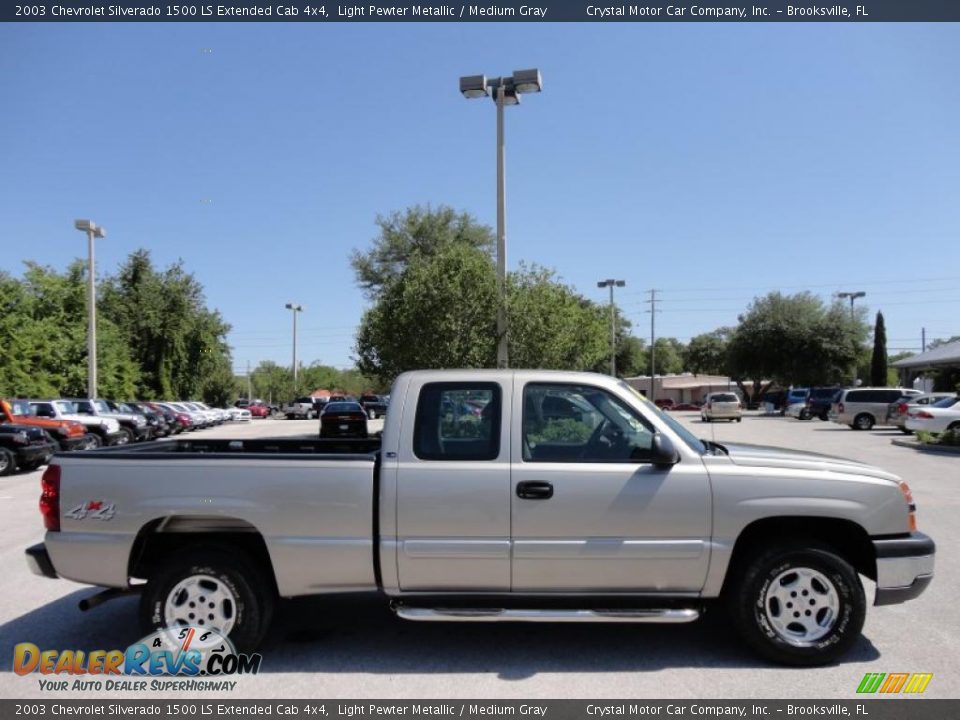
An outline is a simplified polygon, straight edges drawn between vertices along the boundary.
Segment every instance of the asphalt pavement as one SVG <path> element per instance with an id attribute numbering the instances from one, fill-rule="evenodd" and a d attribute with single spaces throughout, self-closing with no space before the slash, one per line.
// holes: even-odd
<path id="1" fill-rule="evenodd" d="M 261 674 L 239 677 L 234 692 L 204 695 L 204 699 L 275 698 L 857 698 L 855 690 L 866 672 L 933 672 L 925 697 L 960 697 L 960 681 L 954 668 L 955 648 L 960 647 L 960 617 L 953 602 L 960 587 L 960 562 L 955 552 L 960 534 L 960 456 L 930 455 L 890 444 L 902 434 L 885 428 L 859 433 L 837 424 L 748 414 L 741 423 L 702 423 L 694 412 L 676 415 L 702 437 L 804 449 L 865 461 L 896 473 L 910 483 L 919 509 L 920 529 L 933 536 L 938 545 L 936 578 L 924 596 L 906 604 L 869 609 L 864 634 L 851 653 L 831 668 L 796 669 L 771 666 L 744 650 L 720 612 L 709 612 L 699 622 L 680 626 L 412 623 L 393 618 L 383 598 L 375 595 L 343 596 L 282 602 L 263 649 Z M 24 548 L 44 538 L 37 503 L 41 471 L 0 477 L 0 698 L 131 697 L 122 691 L 58 692 L 40 690 L 40 675 L 18 676 L 11 671 L 14 644 L 31 641 L 42 649 L 121 649 L 139 639 L 135 598 L 116 599 L 84 614 L 76 604 L 96 590 L 67 580 L 51 580 L 30 575 L 23 558 Z M 268 419 L 202 431 L 208 437 L 314 436 L 318 422 Z M 173 697 L 177 695 L 146 692 L 136 697 Z"/>

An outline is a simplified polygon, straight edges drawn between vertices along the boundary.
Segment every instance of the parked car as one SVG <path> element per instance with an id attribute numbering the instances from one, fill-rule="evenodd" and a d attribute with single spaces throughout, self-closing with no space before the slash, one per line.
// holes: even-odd
<path id="1" fill-rule="evenodd" d="M 135 587 L 140 594 L 142 634 L 189 624 L 189 603 L 208 591 L 219 600 L 202 619 L 242 651 L 256 647 L 267 632 L 277 599 L 347 591 L 378 591 L 402 619 L 428 621 L 693 622 L 708 607 L 729 612 L 731 625 L 757 654 L 785 665 L 807 666 L 831 663 L 859 645 L 869 603 L 860 575 L 870 578 L 875 606 L 904 602 L 921 595 L 933 579 L 936 545 L 917 529 L 917 509 L 909 487 L 897 476 L 867 464 L 800 451 L 702 440 L 618 379 L 595 374 L 534 370 L 429 370 L 401 374 L 394 383 L 395 411 L 388 413 L 382 440 L 188 439 L 57 457 L 44 473 L 40 506 L 45 540 L 26 550 L 28 566 L 37 574 L 112 588 L 101 601 Z M 591 407 L 579 421 L 526 422 L 545 393 L 561 394 Z M 482 419 L 451 424 L 441 409 L 446 399 L 486 395 Z M 110 521 L 84 511 L 91 497 Z"/>
<path id="2" fill-rule="evenodd" d="M 150 412 L 161 418 L 166 430 L 165 434 L 168 436 L 182 432 L 184 428 L 183 424 L 179 422 L 174 412 L 170 410 L 162 408 L 153 403 L 141 401 L 129 401 L 124 404 L 142 412 L 147 416 Z"/>
<path id="3" fill-rule="evenodd" d="M 376 419 L 386 415 L 388 406 L 381 396 L 373 394 L 364 394 L 359 397 L 359 402 L 366 412 L 369 419 Z"/>
<path id="4" fill-rule="evenodd" d="M 320 417 L 320 438 L 343 437 L 353 437 L 364 438 L 368 437 L 367 422 L 367 413 L 359 403 L 353 402 L 328 402 L 322 411 Z"/>
<path id="5" fill-rule="evenodd" d="M 87 448 L 93 448 L 125 444 L 128 440 L 128 435 L 122 431 L 118 419 L 103 417 L 94 417 L 79 413 L 73 403 L 67 400 L 29 400 L 28 402 L 32 413 L 38 417 L 79 422 L 85 426 L 87 433 Z"/>
<path id="6" fill-rule="evenodd" d="M 230 420 L 236 422 L 249 422 L 252 417 L 250 411 L 245 407 L 231 407 L 226 409 L 230 417 Z"/>
<path id="7" fill-rule="evenodd" d="M 265 418 L 271 416 L 271 409 L 265 404 L 256 400 L 255 402 L 249 404 L 246 409 L 250 412 L 252 418 Z"/>
<path id="8" fill-rule="evenodd" d="M 17 469 L 27 472 L 34 470 L 49 461 L 53 454 L 57 450 L 57 446 L 44 429 L 27 425 L 18 425 L 2 424 L 0 428 L 0 476 L 9 475 Z"/>
<path id="9" fill-rule="evenodd" d="M 679 402 L 667 409 L 674 412 L 681 411 L 699 411 L 702 406 L 702 402 Z"/>
<path id="10" fill-rule="evenodd" d="M 151 439 L 152 431 L 147 422 L 146 418 L 139 414 L 119 413 L 113 411 L 104 399 L 67 398 L 74 404 L 78 413 L 96 417 L 112 417 L 119 421 L 122 431 L 128 435 L 128 442 L 142 441 Z"/>
<path id="11" fill-rule="evenodd" d="M 791 388 L 786 393 L 783 405 L 781 407 L 781 414 L 785 415 L 789 414 L 791 406 L 798 405 L 805 405 L 810 391 L 808 388 Z"/>
<path id="12" fill-rule="evenodd" d="M 838 397 L 842 389 L 839 387 L 815 387 L 810 389 L 808 396 L 805 403 L 805 410 L 800 413 L 799 419 L 804 420 L 808 420 L 815 417 L 823 421 L 828 421 L 830 409 L 833 403 Z"/>
<path id="13" fill-rule="evenodd" d="M 888 407 L 886 423 L 897 427 L 906 434 L 913 432 L 906 428 L 906 421 L 909 413 L 913 410 L 920 409 L 947 398 L 955 397 L 957 393 L 945 392 L 939 392 L 920 395 L 910 398 L 901 398 L 893 402 Z"/>
<path id="14" fill-rule="evenodd" d="M 701 409 L 701 421 L 706 422 L 723 419 L 738 422 L 742 422 L 742 405 L 738 396 L 731 392 L 714 392 L 706 395 L 704 404 Z"/>
<path id="15" fill-rule="evenodd" d="M 303 396 L 295 399 L 281 408 L 281 411 L 287 419 L 305 419 L 310 420 L 319 416 L 320 410 L 317 403 L 314 398 L 307 396 Z"/>
<path id="16" fill-rule="evenodd" d="M 161 415 L 149 409 L 144 409 L 131 403 L 121 402 L 106 400 L 107 405 L 113 413 L 120 415 L 124 414 L 129 415 L 139 415 L 145 418 L 150 432 L 150 439 L 167 436 L 170 432 L 166 419 Z"/>
<path id="17" fill-rule="evenodd" d="M 920 407 L 915 410 L 910 410 L 906 422 L 906 428 L 911 431 L 924 431 L 937 434 L 947 431 L 960 429 L 960 397 L 954 396 L 942 399 L 924 408 Z"/>
<path id="18" fill-rule="evenodd" d="M 85 426 L 79 422 L 41 418 L 34 416 L 28 402 L 16 400 L 0 400 L 0 423 L 23 425 L 42 428 L 50 434 L 56 442 L 60 450 L 67 451 L 87 449 L 89 445 L 88 433 Z"/>
<path id="19" fill-rule="evenodd" d="M 204 429 L 212 425 L 211 419 L 208 415 L 190 407 L 181 402 L 173 402 L 169 401 L 162 404 L 189 417 L 191 430 Z"/>
<path id="20" fill-rule="evenodd" d="M 869 388 L 851 388 L 841 391 L 832 404 L 829 417 L 832 421 L 847 425 L 854 430 L 869 430 L 875 426 L 887 424 L 887 409 L 891 403 L 905 397 L 914 397 L 922 394 L 919 390 L 900 388 Z"/>
<path id="21" fill-rule="evenodd" d="M 674 408 L 675 403 L 672 398 L 659 398 L 654 401 L 656 406 L 660 408 L 666 410 L 670 410 Z"/>

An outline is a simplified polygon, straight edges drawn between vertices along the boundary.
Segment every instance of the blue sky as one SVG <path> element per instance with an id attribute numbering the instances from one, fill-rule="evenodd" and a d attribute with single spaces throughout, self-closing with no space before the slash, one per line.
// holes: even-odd
<path id="1" fill-rule="evenodd" d="M 649 335 L 646 290 L 662 289 L 658 333 L 683 339 L 734 322 L 752 297 L 770 290 L 864 290 L 870 312 L 884 311 L 891 348 L 919 348 L 921 327 L 932 337 L 960 334 L 960 26 L 914 24 L 620 24 L 82 24 L 0 26 L 0 215 L 3 219 L 0 268 L 18 275 L 26 258 L 61 268 L 87 251 L 72 219 L 87 216 L 107 227 L 108 238 L 98 244 L 99 268 L 112 271 L 133 249 L 147 247 L 160 266 L 182 258 L 231 325 L 236 369 L 267 359 L 290 362 L 290 300 L 307 306 L 300 320 L 300 360 L 350 366 L 354 332 L 365 304 L 348 264 L 350 250 L 367 247 L 375 233 L 374 216 L 416 204 L 448 204 L 495 225 L 495 113 L 491 101 L 465 101 L 456 89 L 459 75 L 540 67 L 545 91 L 507 110 L 508 261 L 547 265 L 588 297 L 605 300 L 595 281 L 612 276 L 628 281 L 616 297 L 640 336 Z"/>

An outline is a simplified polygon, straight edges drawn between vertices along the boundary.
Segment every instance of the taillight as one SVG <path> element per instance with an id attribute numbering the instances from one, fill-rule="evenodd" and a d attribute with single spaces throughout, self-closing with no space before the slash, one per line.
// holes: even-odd
<path id="1" fill-rule="evenodd" d="M 910 487 L 906 482 L 901 481 L 899 484 L 899 488 L 908 507 L 908 529 L 911 533 L 917 530 L 916 508 Z"/>
<path id="2" fill-rule="evenodd" d="M 841 401 L 841 403 L 838 403 L 838 413 L 840 413 L 840 414 L 844 413 L 844 405 Z"/>
<path id="3" fill-rule="evenodd" d="M 903 414 L 907 412 L 907 404 L 905 403 L 899 403 L 897 406 L 897 413 L 899 414 Z"/>
<path id="4" fill-rule="evenodd" d="M 920 411 L 913 415 L 913 417 L 925 419 L 932 419 L 935 417 L 931 413 L 924 411 Z"/>
<path id="5" fill-rule="evenodd" d="M 39 506 L 43 519 L 45 528 L 50 531 L 60 531 L 60 486 L 61 470 L 59 465 L 50 464 L 42 475 L 41 482 L 41 494 Z"/>

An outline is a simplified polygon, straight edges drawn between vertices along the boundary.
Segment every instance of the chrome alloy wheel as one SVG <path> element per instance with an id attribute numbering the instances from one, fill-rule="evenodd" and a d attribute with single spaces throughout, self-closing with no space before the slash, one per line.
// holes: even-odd
<path id="1" fill-rule="evenodd" d="M 209 575 L 194 575 L 185 578 L 175 585 L 168 595 L 164 607 L 164 618 L 166 627 L 191 626 L 212 629 L 224 636 L 228 636 L 236 621 L 237 602 L 233 593 L 227 585 L 220 580 Z"/>
<path id="2" fill-rule="evenodd" d="M 765 615 L 770 625 L 780 638 L 791 645 L 798 647 L 809 647 L 828 634 L 835 624 L 839 615 L 840 603 L 839 595 L 833 583 L 823 573 L 810 568 L 799 567 L 786 570 L 776 576 L 766 589 L 763 600 Z"/>

